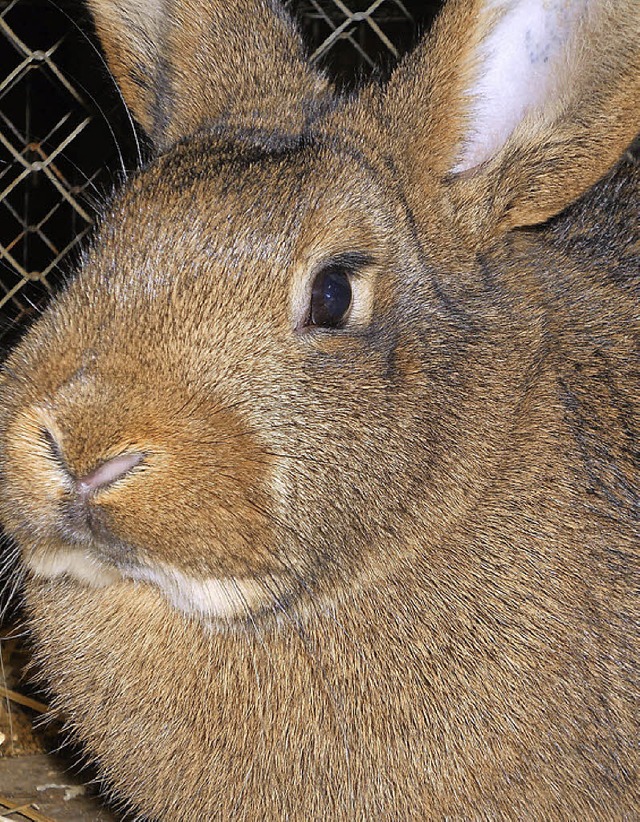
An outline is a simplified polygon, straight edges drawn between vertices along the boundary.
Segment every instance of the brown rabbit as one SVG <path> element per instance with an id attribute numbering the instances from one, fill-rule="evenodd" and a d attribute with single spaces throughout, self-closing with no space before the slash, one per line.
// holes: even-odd
<path id="1" fill-rule="evenodd" d="M 28 613 L 36 654 L 68 723 L 125 807 L 154 820 L 630 820 L 638 818 L 638 442 L 638 168 L 622 155 L 638 129 L 640 15 L 635 0 L 451 0 L 427 38 L 387 82 L 343 99 L 305 62 L 299 36 L 277 0 L 88 0 L 104 50 L 129 106 L 156 145 L 156 155 L 115 197 L 79 273 L 15 350 L 4 367 L 0 399 L 0 516 L 22 551 Z"/>

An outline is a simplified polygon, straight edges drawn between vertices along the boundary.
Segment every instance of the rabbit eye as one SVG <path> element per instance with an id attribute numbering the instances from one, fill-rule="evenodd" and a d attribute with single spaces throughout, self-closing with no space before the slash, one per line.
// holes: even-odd
<path id="1" fill-rule="evenodd" d="M 316 276 L 312 288 L 310 310 L 307 325 L 328 328 L 336 328 L 342 325 L 351 306 L 352 298 L 352 289 L 349 275 L 344 269 L 337 267 L 328 267 L 319 272 Z"/>

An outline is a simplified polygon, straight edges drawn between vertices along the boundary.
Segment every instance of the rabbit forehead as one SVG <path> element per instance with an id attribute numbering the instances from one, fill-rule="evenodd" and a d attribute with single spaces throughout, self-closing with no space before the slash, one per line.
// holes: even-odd
<path id="1" fill-rule="evenodd" d="M 281 154 L 259 154 L 237 150 L 229 155 L 228 149 L 204 141 L 182 147 L 159 160 L 133 180 L 114 210 L 106 217 L 91 265 L 111 274 L 110 293 L 118 294 L 117 282 L 133 294 L 175 285 L 177 278 L 184 285 L 205 283 L 207 288 L 230 281 L 236 289 L 257 278 L 259 286 L 266 278 L 280 282 L 307 259 L 370 245 L 378 234 L 378 240 L 388 233 L 383 196 L 384 185 L 376 171 L 348 151 L 320 144 Z"/>

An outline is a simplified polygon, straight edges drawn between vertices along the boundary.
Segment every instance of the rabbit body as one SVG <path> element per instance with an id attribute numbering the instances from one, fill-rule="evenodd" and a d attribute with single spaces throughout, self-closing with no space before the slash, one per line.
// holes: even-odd
<path id="1" fill-rule="evenodd" d="M 5 363 L 0 401 L 0 514 L 24 554 L 26 608 L 37 658 L 70 729 L 98 764 L 114 797 L 147 819 L 370 819 L 633 819 L 640 809 L 637 780 L 638 318 L 638 166 L 630 154 L 616 162 L 637 127 L 632 88 L 615 95 L 595 93 L 637 73 L 633 4 L 565 23 L 619 33 L 623 57 L 586 72 L 581 51 L 562 56 L 581 78 L 561 93 L 564 105 L 511 129 L 497 147 L 464 128 L 474 112 L 466 101 L 489 92 L 472 84 L 480 45 L 518 20 L 498 3 L 450 3 L 429 41 L 402 64 L 389 83 L 341 101 L 298 55 L 295 31 L 276 3 L 238 2 L 228 13 L 257 18 L 253 66 L 215 109 L 209 84 L 199 90 L 208 110 L 175 88 L 207 51 L 192 27 L 193 3 L 174 4 L 174 26 L 160 37 L 152 4 L 91 2 L 107 57 L 134 112 L 156 143 L 159 152 L 114 198 L 78 274 Z M 339 323 L 314 320 L 315 284 L 325 270 L 350 283 L 350 307 Z M 156 41 L 174 56 L 160 73 L 151 71 Z M 591 117 L 570 118 L 584 91 L 594 107 Z M 232 43 L 212 75 L 242 61 Z M 576 141 L 572 159 L 553 146 L 564 132 Z M 209 39 L 219 12 L 214 2 L 204 15 Z M 336 302 L 321 296 L 318 310 L 331 312 Z M 137 25 L 124 37 L 116 20 Z M 178 31 L 190 47 L 173 49 Z"/>

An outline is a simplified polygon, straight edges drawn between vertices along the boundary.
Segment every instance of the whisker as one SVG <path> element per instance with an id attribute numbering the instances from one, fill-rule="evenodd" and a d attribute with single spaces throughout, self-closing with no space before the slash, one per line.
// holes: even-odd
<path id="1" fill-rule="evenodd" d="M 271 662 L 271 655 L 268 647 L 265 642 L 261 632 L 255 621 L 253 614 L 244 594 L 239 586 L 235 577 L 231 577 L 231 583 L 237 596 L 241 602 L 244 610 L 247 621 L 252 627 L 252 637 L 258 641 Z M 262 693 L 262 687 L 259 672 L 256 663 L 254 647 L 250 637 L 248 635 L 247 625 L 242 622 L 242 627 L 245 633 L 245 637 L 250 651 L 256 686 L 256 693 Z M 243 795 L 249 780 L 251 773 L 252 766 L 250 764 L 241 788 L 238 792 L 237 798 L 233 810 L 233 816 L 237 813 L 240 807 Z M 264 742 L 266 731 L 264 724 L 262 730 L 263 735 L 260 741 Z"/>
<path id="2" fill-rule="evenodd" d="M 138 167 L 143 166 L 143 157 L 136 127 L 132 116 L 121 90 L 102 53 L 97 47 L 78 23 L 59 5 L 53 0 L 47 0 L 51 5 L 58 10 L 81 35 L 98 58 L 114 85 L 117 94 L 121 102 L 128 120 L 136 150 Z M 105 121 L 109 129 L 119 155 L 123 173 L 123 182 L 127 177 L 123 156 L 109 121 L 102 109 L 90 93 L 74 78 L 74 80 L 83 91 L 90 98 Z"/>
<path id="3" fill-rule="evenodd" d="M 12 753 L 15 753 L 13 721 L 11 701 L 7 693 L 4 698 L 6 704 L 9 726 L 9 733 Z M 4 660 L 2 653 L 0 651 L 0 673 L 5 686 L 7 682 L 7 678 Z"/>
<path id="4" fill-rule="evenodd" d="M 26 576 L 26 568 L 18 564 L 19 554 L 17 550 L 3 565 L 0 569 L 0 576 L 4 576 L 7 571 L 13 565 L 17 566 L 12 569 L 7 583 L 0 592 L 0 624 L 4 620 L 5 616 L 19 598 L 17 594 L 23 587 Z"/>
<path id="5" fill-rule="evenodd" d="M 311 662 L 313 670 L 318 674 L 330 703 L 343 739 L 345 759 L 351 792 L 353 797 L 353 779 L 351 771 L 351 756 L 346 723 L 343 716 L 344 711 L 339 709 L 338 700 L 324 666 L 306 638 L 304 630 L 298 621 L 291 615 L 277 592 L 277 581 L 271 578 L 270 582 L 275 587 L 271 588 L 264 579 L 260 582 L 271 597 L 274 607 L 274 614 L 280 613 L 291 626 L 299 640 L 307 658 Z"/>

